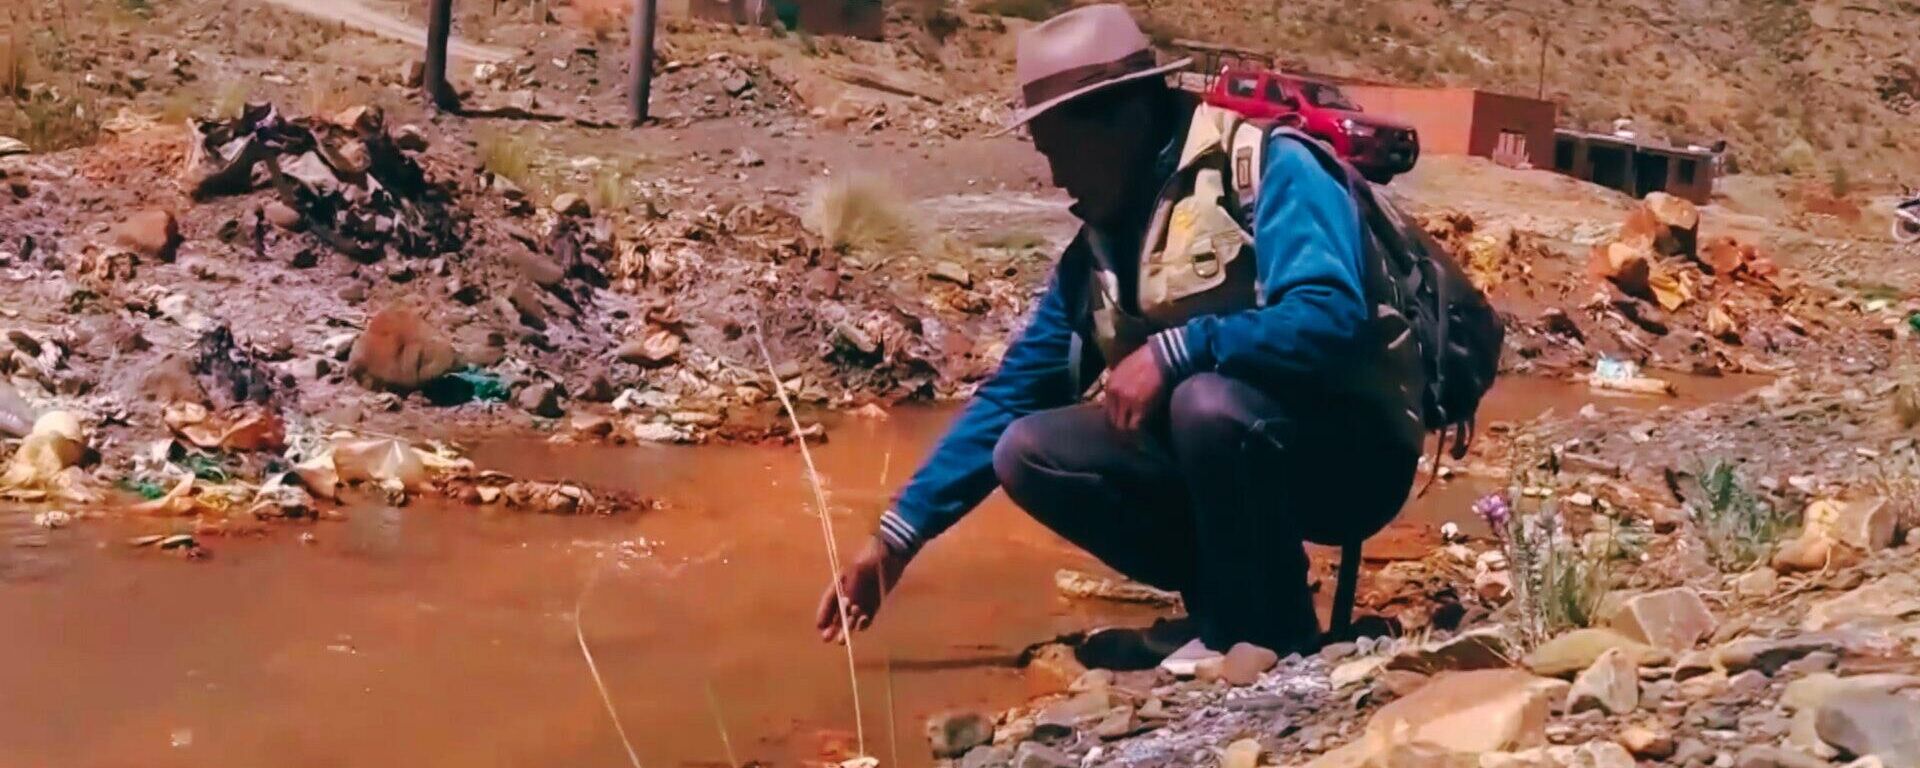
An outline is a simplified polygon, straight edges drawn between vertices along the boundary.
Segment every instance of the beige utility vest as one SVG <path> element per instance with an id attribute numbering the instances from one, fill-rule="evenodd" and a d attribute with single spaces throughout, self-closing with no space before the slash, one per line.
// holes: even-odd
<path id="1" fill-rule="evenodd" d="M 1226 207 L 1232 201 L 1250 215 L 1257 191 L 1266 132 L 1230 111 L 1203 105 L 1196 108 L 1174 173 L 1158 199 L 1138 255 L 1137 286 L 1138 315 L 1123 308 L 1118 275 L 1097 257 L 1091 300 L 1093 340 L 1110 367 L 1143 345 L 1153 333 L 1181 325 L 1196 317 L 1254 309 L 1262 303 L 1252 236 Z M 1127 258 L 1128 254 L 1110 253 L 1095 243 L 1093 247 L 1107 258 Z"/>
<path id="2" fill-rule="evenodd" d="M 1196 108 L 1176 170 L 1158 200 L 1138 256 L 1137 313 L 1127 311 L 1120 301 L 1118 276 L 1097 257 L 1090 299 L 1093 339 L 1109 368 L 1145 344 L 1151 335 L 1201 316 L 1235 313 L 1264 306 L 1264 291 L 1259 281 L 1252 233 L 1239 223 L 1252 219 L 1268 132 L 1229 111 L 1203 105 Z M 1387 296 L 1391 285 L 1375 266 L 1383 246 L 1375 235 L 1362 225 L 1364 286 L 1373 310 L 1368 334 L 1375 344 L 1318 382 L 1323 392 L 1339 395 L 1385 417 L 1379 423 L 1393 439 L 1417 451 L 1424 434 L 1416 385 L 1422 366 L 1405 317 L 1378 297 Z M 1124 257 L 1093 243 L 1094 250 L 1107 258 Z M 1237 205 L 1243 216 L 1235 217 L 1226 206 Z"/>

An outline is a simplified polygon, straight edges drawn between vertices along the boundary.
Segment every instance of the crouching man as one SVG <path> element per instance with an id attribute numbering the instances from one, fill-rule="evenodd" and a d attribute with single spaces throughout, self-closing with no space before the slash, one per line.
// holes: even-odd
<path id="1" fill-rule="evenodd" d="M 1422 431 L 1413 358 L 1396 352 L 1376 318 L 1362 217 L 1346 184 L 1298 134 L 1270 134 L 1167 86 L 1165 75 L 1185 62 L 1157 66 L 1147 39 L 1121 5 L 1093 5 L 1070 10 L 1020 35 L 1016 68 L 1025 107 L 1018 114 L 1081 222 L 1027 328 L 880 522 L 877 534 L 821 599 L 817 626 L 828 641 L 841 632 L 839 593 L 852 628 L 868 627 L 916 553 L 998 487 L 1035 519 L 1131 578 L 1182 594 L 1191 618 L 1188 635 L 1157 644 L 1183 663 L 1246 641 L 1285 653 L 1317 646 L 1319 635 L 1303 541 L 1337 544 L 1361 540 L 1389 523 L 1407 497 L 1420 453 Z M 1079 403 L 1104 368 L 1107 380 L 1099 402 Z"/>

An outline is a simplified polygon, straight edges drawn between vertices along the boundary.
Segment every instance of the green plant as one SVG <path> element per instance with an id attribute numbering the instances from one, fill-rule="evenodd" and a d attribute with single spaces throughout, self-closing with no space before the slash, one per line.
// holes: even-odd
<path id="1" fill-rule="evenodd" d="M 1472 509 L 1485 520 L 1501 542 L 1512 587 L 1513 606 L 1524 642 L 1535 645 L 1567 629 L 1589 626 L 1596 617 L 1598 607 L 1612 588 L 1611 562 L 1629 551 L 1611 524 L 1598 553 L 1589 551 L 1566 523 L 1552 487 L 1560 469 L 1557 455 L 1536 449 L 1533 439 L 1523 437 L 1515 443 L 1510 469 L 1511 485 L 1508 491 L 1491 494 L 1477 501 Z"/>
<path id="2" fill-rule="evenodd" d="M 1766 556 L 1787 527 L 1786 517 L 1751 491 L 1739 469 L 1731 462 L 1716 460 L 1702 469 L 1697 476 L 1699 498 L 1688 502 L 1688 509 L 1695 523 L 1695 531 L 1705 546 L 1709 561 L 1722 571 L 1730 573 L 1742 571 Z"/>

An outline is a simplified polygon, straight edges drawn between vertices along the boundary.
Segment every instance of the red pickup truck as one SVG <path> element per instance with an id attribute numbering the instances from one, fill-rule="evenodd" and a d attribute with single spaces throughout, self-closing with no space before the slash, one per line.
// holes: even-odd
<path id="1" fill-rule="evenodd" d="M 1223 70 L 1203 96 L 1207 103 L 1235 111 L 1257 121 L 1284 121 L 1329 144 L 1374 183 L 1384 183 L 1414 167 L 1419 155 L 1418 133 L 1406 123 L 1363 112 L 1336 84 L 1266 70 L 1230 68 Z"/>

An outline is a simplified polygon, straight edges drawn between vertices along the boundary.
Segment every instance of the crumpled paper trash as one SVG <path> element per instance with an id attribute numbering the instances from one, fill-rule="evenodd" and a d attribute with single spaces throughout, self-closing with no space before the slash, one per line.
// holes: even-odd
<path id="1" fill-rule="evenodd" d="M 53 490 L 69 484 L 62 480 L 65 470 L 79 463 L 88 451 L 85 431 L 76 415 L 70 412 L 56 410 L 40 416 L 7 467 L 5 473 L 0 475 L 0 491 Z"/>

